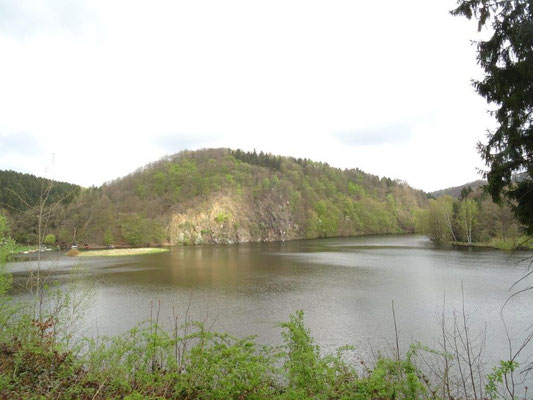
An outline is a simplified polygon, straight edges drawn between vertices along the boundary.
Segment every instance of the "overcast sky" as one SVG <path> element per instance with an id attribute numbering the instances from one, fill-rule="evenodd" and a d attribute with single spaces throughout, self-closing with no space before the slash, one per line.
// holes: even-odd
<path id="1" fill-rule="evenodd" d="M 149 162 L 184 149 L 227 147 L 308 158 L 344 168 L 358 168 L 373 174 L 406 180 L 411 186 L 430 191 L 479 179 L 476 168 L 484 167 L 476 151 L 476 142 L 485 139 L 485 130 L 492 125 L 485 102 L 474 92 L 469 81 L 480 73 L 475 61 L 475 47 L 469 42 L 477 38 L 476 23 L 448 15 L 456 0 L 311 1 L 273 0 L 214 1 L 48 0 L 0 0 L 0 167 L 90 186 L 122 176 Z"/>

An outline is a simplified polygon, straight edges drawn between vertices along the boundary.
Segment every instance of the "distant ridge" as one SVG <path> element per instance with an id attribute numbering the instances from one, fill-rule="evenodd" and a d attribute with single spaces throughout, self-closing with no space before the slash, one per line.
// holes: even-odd
<path id="1" fill-rule="evenodd" d="M 459 198 L 463 189 L 468 189 L 469 187 L 474 191 L 476 191 L 483 186 L 487 184 L 487 181 L 483 180 L 478 180 L 471 182 L 458 186 L 443 189 L 429 193 L 432 196 L 436 198 L 446 195 L 448 195 L 455 198 Z"/>

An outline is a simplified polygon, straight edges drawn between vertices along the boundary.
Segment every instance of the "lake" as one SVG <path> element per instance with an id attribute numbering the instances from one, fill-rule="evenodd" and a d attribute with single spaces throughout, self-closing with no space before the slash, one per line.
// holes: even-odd
<path id="1" fill-rule="evenodd" d="M 525 337 L 527 329 L 533 321 L 532 293 L 527 293 L 513 298 L 502 311 L 502 306 L 512 293 L 509 289 L 522 275 L 528 263 L 516 263 L 533 253 L 512 254 L 486 249 L 455 249 L 438 247 L 424 237 L 416 235 L 391 235 L 309 240 L 285 242 L 174 247 L 167 253 L 126 257 L 70 258 L 58 253 L 47 253 L 43 264 L 53 278 L 65 289 L 73 278 L 72 270 L 80 266 L 85 272 L 82 287 L 92 287 L 94 292 L 84 328 L 87 335 L 110 335 L 123 332 L 150 317 L 152 307 L 160 308 L 160 322 L 168 325 L 174 310 L 182 319 L 188 309 L 190 319 L 205 321 L 214 330 L 227 332 L 239 336 L 257 335 L 260 343 L 272 344 L 281 343 L 279 324 L 297 310 L 304 310 L 306 323 L 318 343 L 326 352 L 345 344 L 355 345 L 364 359 L 374 346 L 382 348 L 395 336 L 391 304 L 394 300 L 401 345 L 405 351 L 411 341 L 421 341 L 431 346 L 440 334 L 439 318 L 445 292 L 448 318 L 461 307 L 461 283 L 464 287 L 465 305 L 473 332 L 487 326 L 487 355 L 492 359 L 504 357 L 508 352 L 505 331 L 501 316 L 505 317 L 513 339 L 517 343 Z M 15 297 L 24 298 L 28 295 L 22 284 L 36 265 L 34 261 L 10 263 L 17 286 Z"/>

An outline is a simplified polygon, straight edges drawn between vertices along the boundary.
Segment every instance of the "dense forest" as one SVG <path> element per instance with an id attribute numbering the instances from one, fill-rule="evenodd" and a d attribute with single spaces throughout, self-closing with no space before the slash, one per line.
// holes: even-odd
<path id="1" fill-rule="evenodd" d="M 79 195 L 81 188 L 77 185 L 63 182 L 53 181 L 43 178 L 37 177 L 31 174 L 26 174 L 8 170 L 4 171 L 0 170 L 0 208 L 4 208 L 16 212 L 23 212 L 36 205 L 42 196 L 47 196 L 47 202 L 51 204 L 57 202 L 61 202 L 66 205 L 73 201 Z"/>
<path id="2" fill-rule="evenodd" d="M 100 187 L 85 188 L 54 182 L 46 201 L 47 207 L 54 207 L 54 211 L 46 215 L 48 231 L 61 243 L 116 244 L 142 245 L 147 244 L 180 244 L 225 243 L 281 240 L 367 234 L 415 232 L 417 215 L 427 204 L 426 195 L 402 182 L 367 174 L 357 169 L 342 170 L 309 160 L 275 156 L 269 154 L 226 149 L 207 149 L 196 151 L 184 151 L 148 165 L 127 176 L 105 184 Z M 18 207 L 18 194 L 32 188 L 27 202 L 34 206 L 41 201 L 45 184 L 41 179 L 20 174 L 13 181 L 2 184 L 3 205 L 11 223 L 13 236 L 19 243 L 35 243 L 35 232 L 27 227 L 35 224 L 35 207 Z"/>

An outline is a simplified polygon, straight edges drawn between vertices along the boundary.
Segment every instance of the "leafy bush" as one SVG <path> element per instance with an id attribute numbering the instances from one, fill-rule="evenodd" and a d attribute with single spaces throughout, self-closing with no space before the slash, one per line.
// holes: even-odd
<path id="1" fill-rule="evenodd" d="M 55 235 L 50 233 L 51 234 L 47 234 L 44 239 L 43 242 L 45 245 L 52 245 L 56 242 L 56 238 Z"/>
<path id="2" fill-rule="evenodd" d="M 229 220 L 229 216 L 227 213 L 221 212 L 215 216 L 215 222 L 220 223 L 224 223 Z"/>

